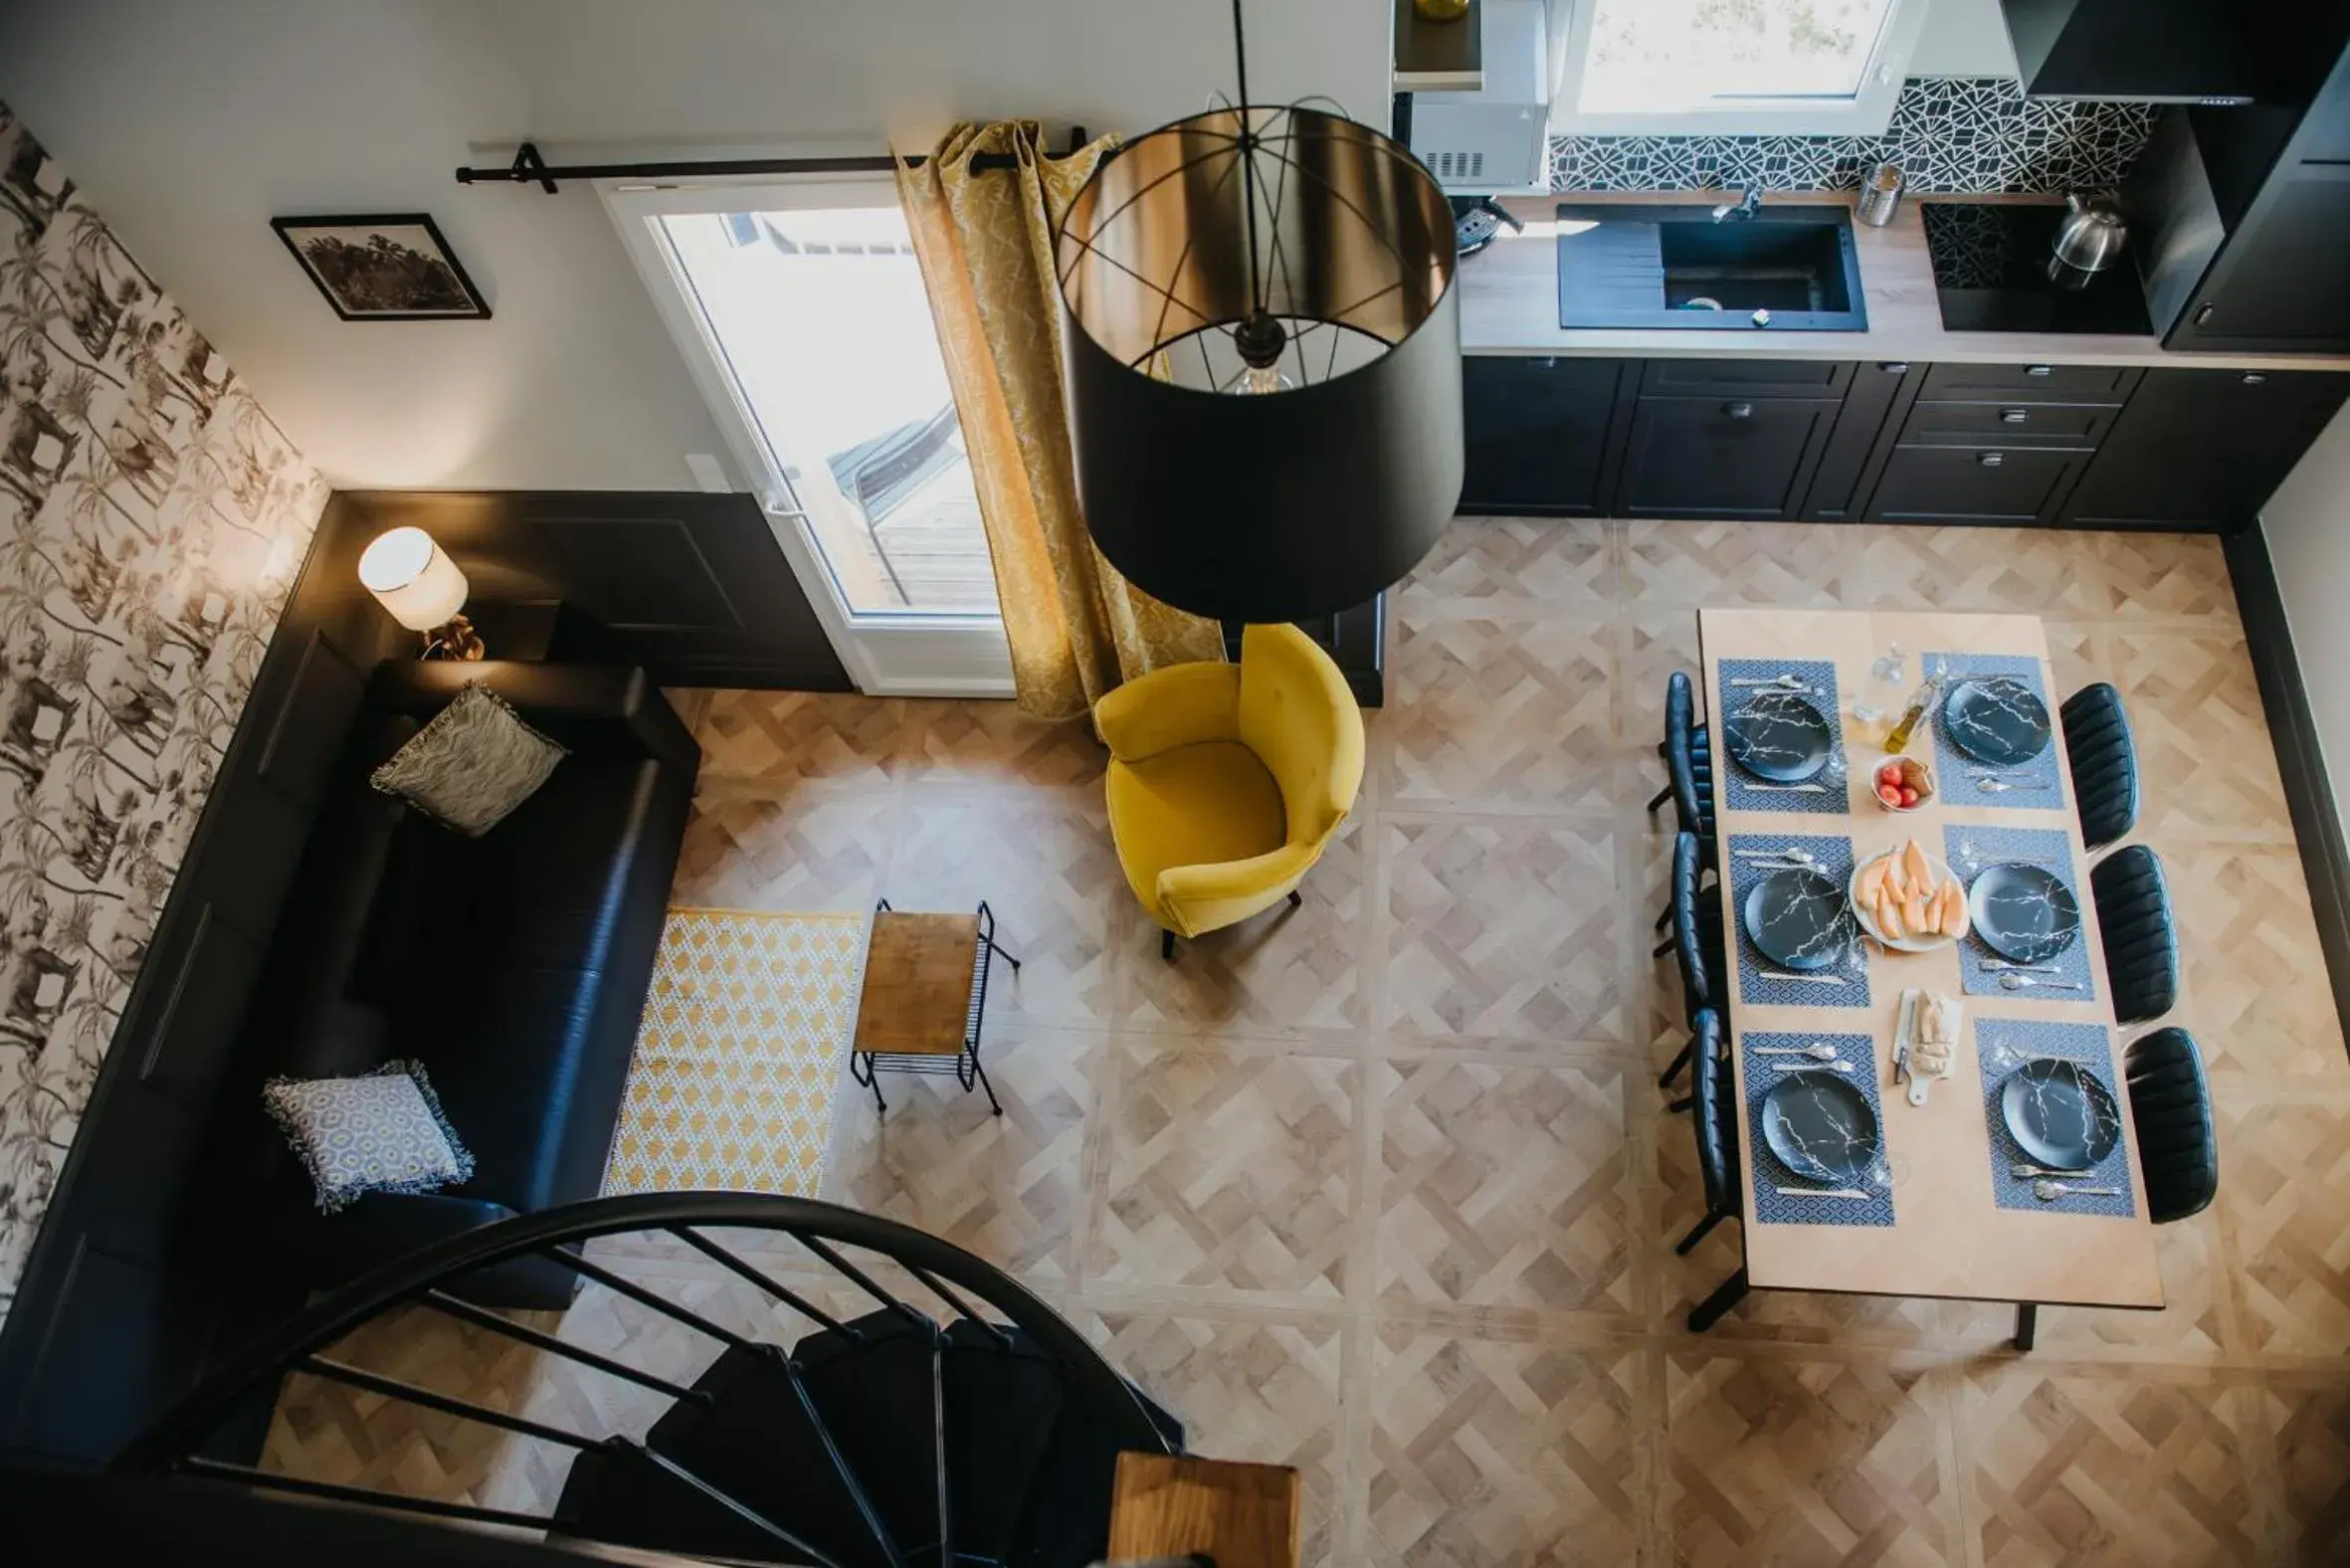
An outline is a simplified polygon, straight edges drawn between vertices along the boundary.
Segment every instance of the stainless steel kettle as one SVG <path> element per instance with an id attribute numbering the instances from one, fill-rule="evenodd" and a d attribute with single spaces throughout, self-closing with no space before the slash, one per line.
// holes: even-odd
<path id="1" fill-rule="evenodd" d="M 2117 199 L 2109 192 L 2086 194 L 2075 192 L 2067 196 L 2067 210 L 2056 232 L 2053 244 L 2054 258 L 2067 268 L 2091 274 L 2105 270 L 2119 258 L 2127 241 L 2127 224 Z"/>

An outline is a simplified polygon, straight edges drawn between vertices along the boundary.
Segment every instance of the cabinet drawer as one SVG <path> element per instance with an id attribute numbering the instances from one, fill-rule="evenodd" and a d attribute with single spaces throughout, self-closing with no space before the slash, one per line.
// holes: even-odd
<path id="1" fill-rule="evenodd" d="M 1613 511 L 1627 517 L 1780 520 L 1794 517 L 1842 405 L 1837 399 L 1707 398 L 1642 398 L 1637 405 Z"/>
<path id="2" fill-rule="evenodd" d="M 2012 448 L 1987 449 L 1904 445 L 1894 449 L 1866 510 L 1870 520 L 2024 524 L 2052 520 L 2091 454 L 2085 449 Z"/>
<path id="3" fill-rule="evenodd" d="M 1817 397 L 1842 396 L 1852 380 L 1857 367 L 1851 362 L 1730 358 L 1726 359 L 1654 359 L 1646 362 L 1641 385 L 1641 396 L 1702 396 L 1715 393 L 1752 396 Z"/>
<path id="4" fill-rule="evenodd" d="M 1947 401 L 2014 401 L 2065 403 L 2122 403 L 2140 372 L 2132 367 L 2054 364 L 2045 362 L 2021 364 L 1935 364 L 1928 371 L 1919 391 L 1920 400 Z"/>
<path id="5" fill-rule="evenodd" d="M 1630 380 L 1630 364 L 1624 360 L 1470 355 L 1464 359 L 1465 477 L 1459 510 L 1473 513 L 1593 515 L 1601 514 L 1612 432 L 1616 429 L 1619 387 Z"/>
<path id="6" fill-rule="evenodd" d="M 2050 404 L 2013 401 L 2001 403 L 1918 401 L 1903 425 L 1898 440 L 1905 444 L 2000 446 L 2004 445 L 2097 447 L 2119 411 L 2114 405 Z"/>

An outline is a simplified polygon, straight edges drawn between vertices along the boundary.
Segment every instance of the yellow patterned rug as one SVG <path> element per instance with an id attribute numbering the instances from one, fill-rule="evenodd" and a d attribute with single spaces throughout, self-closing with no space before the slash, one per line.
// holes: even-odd
<path id="1" fill-rule="evenodd" d="M 846 1054 L 858 994 L 867 921 L 863 915 L 787 914 L 672 907 L 667 918 L 604 1185 L 605 1194 L 715 1189 L 813 1196 L 818 1189 L 831 1122 L 831 1099 Z"/>

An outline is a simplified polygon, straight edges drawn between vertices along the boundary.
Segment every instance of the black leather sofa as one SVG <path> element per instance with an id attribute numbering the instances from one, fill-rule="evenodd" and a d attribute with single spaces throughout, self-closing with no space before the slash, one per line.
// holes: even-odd
<path id="1" fill-rule="evenodd" d="M 375 671 L 273 938 L 215 1125 L 231 1190 L 219 1207 L 220 1241 L 247 1264 L 311 1288 L 328 1288 L 425 1244 L 517 1214 L 597 1196 L 693 793 L 700 752 L 689 733 L 643 671 L 625 667 L 393 661 Z M 330 1217 L 315 1213 L 307 1174 L 260 1107 L 260 1082 L 273 1074 L 311 1078 L 357 1075 L 398 1057 L 423 1062 L 451 1122 L 477 1161 L 464 1185 L 428 1195 L 370 1195 Z M 468 682 L 480 680 L 570 752 L 531 798 L 480 840 L 466 839 L 370 787 L 367 775 Z M 576 1277 L 556 1265 L 529 1262 L 481 1273 L 456 1288 L 482 1305 L 557 1308 L 571 1299 Z"/>

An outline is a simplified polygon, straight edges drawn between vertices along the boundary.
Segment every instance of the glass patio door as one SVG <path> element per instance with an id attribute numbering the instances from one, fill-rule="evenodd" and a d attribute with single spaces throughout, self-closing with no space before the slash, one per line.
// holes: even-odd
<path id="1" fill-rule="evenodd" d="M 865 176 L 720 183 L 684 189 L 608 188 L 603 193 L 627 243 L 827 631 L 861 689 L 878 694 L 1009 695 L 1010 669 L 973 482 L 928 303 L 894 189 L 888 179 Z"/>

